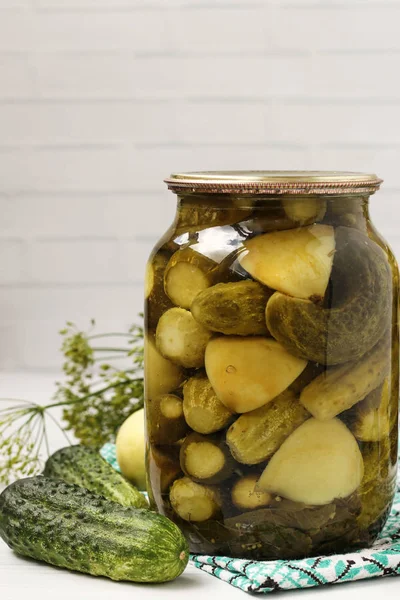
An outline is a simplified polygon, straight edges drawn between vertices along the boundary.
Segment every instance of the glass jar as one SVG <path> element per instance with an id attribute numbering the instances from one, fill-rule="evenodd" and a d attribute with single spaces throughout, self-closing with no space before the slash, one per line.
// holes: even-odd
<path id="1" fill-rule="evenodd" d="M 146 279 L 145 392 L 148 486 L 152 506 L 178 524 L 187 535 L 192 551 L 258 559 L 281 559 L 347 551 L 371 544 L 382 529 L 391 506 L 395 488 L 398 426 L 398 270 L 395 258 L 370 221 L 367 202 L 382 182 L 374 175 L 328 172 L 216 172 L 178 174 L 165 181 L 178 196 L 176 221 L 151 254 Z"/>

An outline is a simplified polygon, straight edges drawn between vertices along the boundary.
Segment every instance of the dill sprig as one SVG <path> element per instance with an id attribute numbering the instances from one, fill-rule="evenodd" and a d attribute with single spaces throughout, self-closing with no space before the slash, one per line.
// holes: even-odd
<path id="1" fill-rule="evenodd" d="M 143 406 L 143 327 L 134 324 L 126 333 L 86 334 L 76 328 L 72 323 L 68 323 L 66 328 L 60 332 L 64 337 L 62 348 L 65 359 L 63 370 L 66 377 L 66 381 L 58 385 L 56 398 L 64 408 L 63 415 L 67 430 L 72 430 L 81 443 L 88 446 L 99 447 L 107 441 L 114 439 L 116 431 L 123 421 L 134 411 Z M 130 368 L 121 370 L 114 364 L 121 358 L 130 358 Z M 121 339 L 122 343 L 118 346 L 105 344 L 106 339 Z M 92 321 L 92 327 L 96 324 Z"/>
<path id="2" fill-rule="evenodd" d="M 60 428 L 69 443 L 68 430 L 84 445 L 98 448 L 106 442 L 114 440 L 118 428 L 128 416 L 143 406 L 143 327 L 134 324 L 126 333 L 92 333 L 96 323 L 92 320 L 89 333 L 81 331 L 70 321 L 61 332 L 63 339 L 62 345 L 64 382 L 57 382 L 57 391 L 52 402 L 44 406 L 22 400 L 0 399 L 6 406 L 0 409 L 0 484 L 7 485 L 16 478 L 34 475 L 41 471 L 43 466 L 42 455 L 50 453 L 47 431 L 48 422 Z M 54 416 L 51 410 L 57 407 L 63 407 L 63 425 Z M 123 358 L 128 359 L 128 368 L 122 370 L 117 361 Z M 106 344 L 110 338 L 123 341 L 119 346 Z"/>
<path id="3" fill-rule="evenodd" d="M 34 475 L 40 467 L 42 446 L 47 444 L 47 435 L 45 427 L 45 418 L 43 408 L 35 404 L 19 400 L 2 400 L 1 402 L 7 402 L 7 406 L 0 409 L 0 483 L 8 485 L 15 476 L 24 477 Z"/>

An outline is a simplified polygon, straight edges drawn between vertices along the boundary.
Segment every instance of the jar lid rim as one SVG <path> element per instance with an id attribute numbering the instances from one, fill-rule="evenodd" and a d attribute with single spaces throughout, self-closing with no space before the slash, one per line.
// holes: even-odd
<path id="1" fill-rule="evenodd" d="M 382 181 L 377 175 L 357 172 L 339 171 L 200 171 L 172 173 L 170 177 L 164 180 L 170 190 L 177 193 L 182 192 L 233 193 L 243 193 L 258 194 L 262 193 L 277 194 L 338 194 L 373 193 L 378 190 Z"/>

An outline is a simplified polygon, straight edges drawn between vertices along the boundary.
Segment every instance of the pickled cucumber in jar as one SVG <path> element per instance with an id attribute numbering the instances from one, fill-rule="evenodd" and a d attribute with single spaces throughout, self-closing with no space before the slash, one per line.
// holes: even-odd
<path id="1" fill-rule="evenodd" d="M 147 326 L 151 329 L 155 329 L 160 318 L 164 312 L 173 307 L 173 304 L 167 295 L 164 290 L 164 276 L 165 270 L 169 261 L 169 254 L 164 251 L 158 251 L 149 261 L 146 268 L 145 283 L 145 309 Z"/>
<path id="2" fill-rule="evenodd" d="M 173 304 L 182 308 L 190 309 L 192 303 L 199 293 L 211 286 L 213 279 L 213 273 L 217 266 L 215 262 L 189 247 L 176 251 L 164 267 L 163 276 L 165 293 Z"/>
<path id="3" fill-rule="evenodd" d="M 235 417 L 234 413 L 225 406 L 219 399 L 212 387 L 206 375 L 201 372 L 187 380 L 183 388 L 183 410 L 186 422 L 193 430 L 201 434 L 211 434 L 226 428 L 233 421 Z"/>
<path id="4" fill-rule="evenodd" d="M 180 463 L 183 472 L 194 481 L 198 483 L 211 484 L 220 483 L 230 477 L 234 472 L 236 464 L 223 436 L 217 435 L 210 435 L 206 436 L 196 433 L 191 433 L 185 439 L 180 449 Z"/>

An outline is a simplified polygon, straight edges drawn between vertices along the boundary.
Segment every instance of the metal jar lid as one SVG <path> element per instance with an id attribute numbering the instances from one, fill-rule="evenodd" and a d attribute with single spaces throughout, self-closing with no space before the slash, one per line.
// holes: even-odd
<path id="1" fill-rule="evenodd" d="M 173 173 L 169 178 L 164 180 L 170 190 L 176 193 L 185 192 L 189 193 L 242 194 L 299 194 L 303 195 L 316 194 L 346 195 L 353 194 L 371 194 L 378 190 L 382 181 L 374 174 L 368 174 L 355 172 L 319 171 L 205 171 L 201 172 Z"/>

